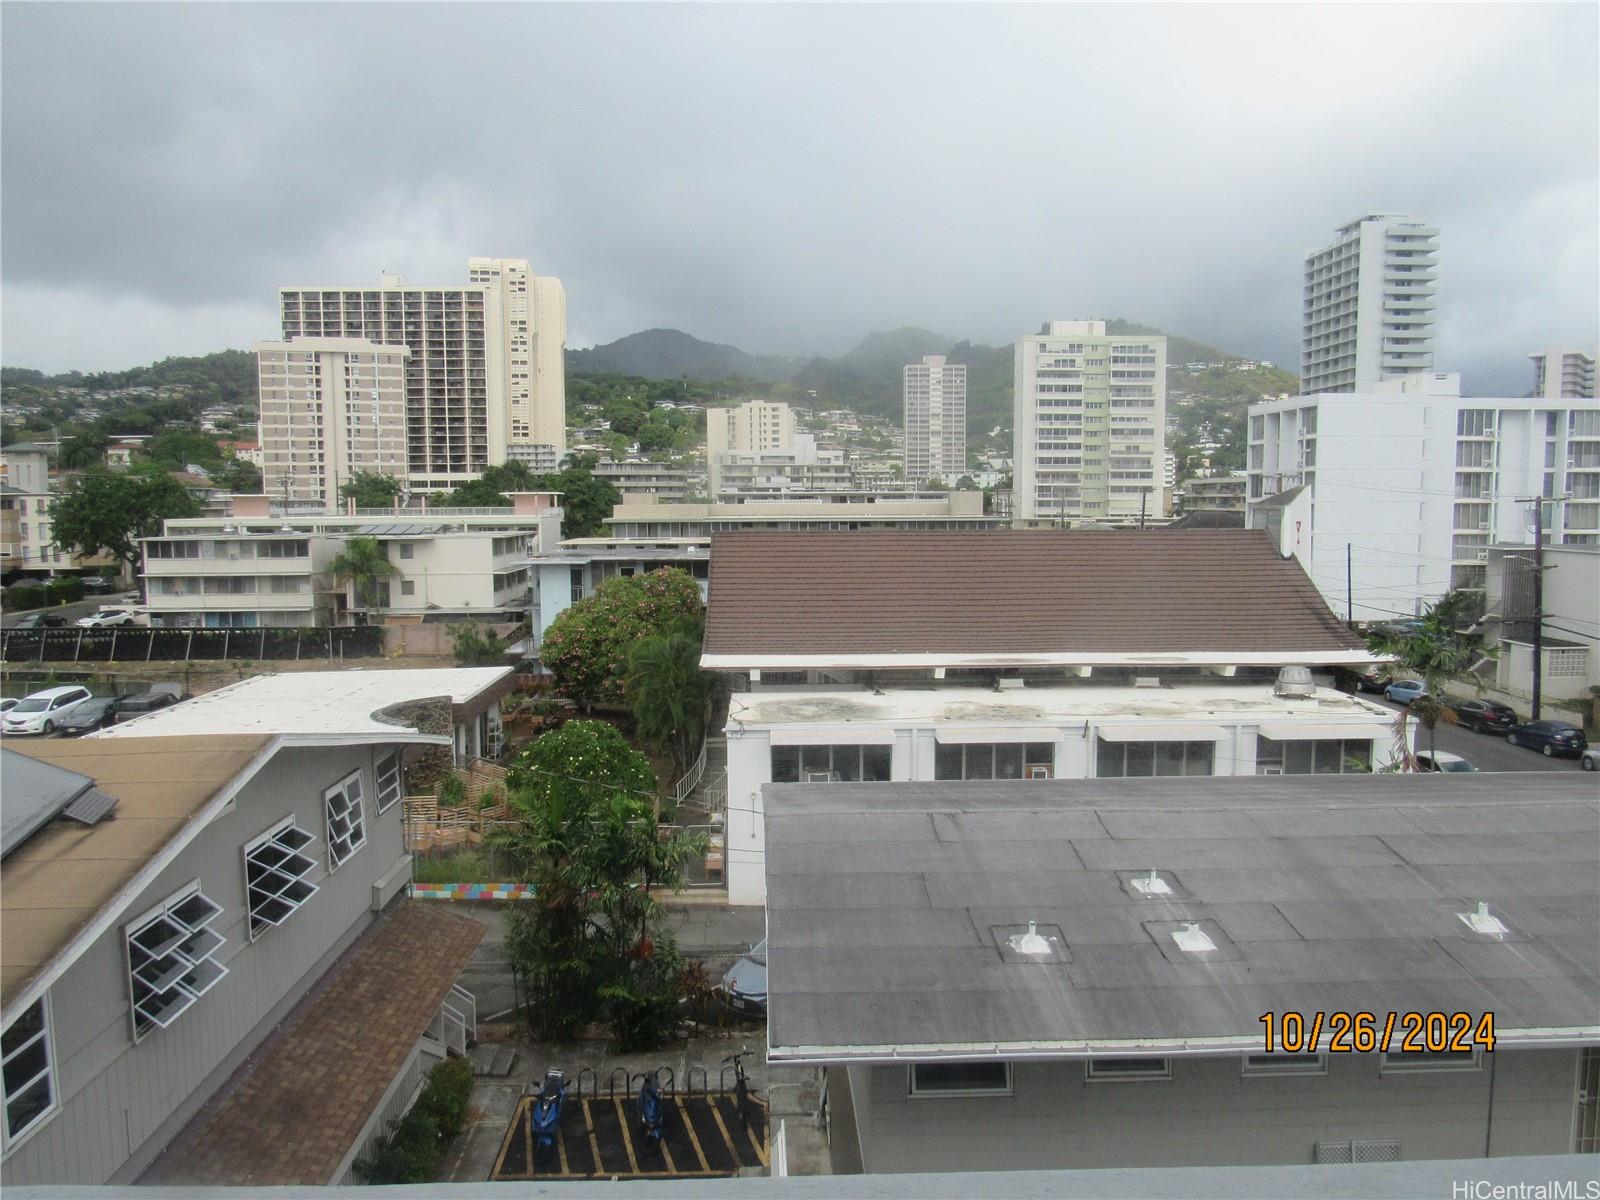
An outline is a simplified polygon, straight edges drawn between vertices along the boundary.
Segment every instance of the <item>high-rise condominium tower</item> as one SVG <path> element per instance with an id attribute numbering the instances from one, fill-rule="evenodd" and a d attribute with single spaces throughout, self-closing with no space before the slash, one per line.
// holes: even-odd
<path id="1" fill-rule="evenodd" d="M 301 337 L 283 342 L 260 342 L 257 346 L 264 493 L 276 499 L 338 504 L 339 489 L 357 471 L 385 474 L 407 480 L 406 411 L 406 361 L 411 352 L 403 346 L 384 345 L 358 338 Z"/>
<path id="2" fill-rule="evenodd" d="M 565 332 L 564 299 L 558 279 L 545 289 L 547 314 L 541 318 L 541 281 L 529 273 L 527 261 L 483 259 L 469 268 L 484 277 L 462 286 L 409 287 L 401 275 L 384 274 L 377 288 L 284 288 L 279 291 L 284 337 L 358 338 L 411 350 L 406 367 L 406 411 L 407 463 L 414 491 L 448 489 L 479 476 L 486 467 L 506 461 L 509 448 L 525 428 L 528 442 L 548 436 L 553 455 L 564 445 L 564 377 L 558 372 L 551 402 L 541 400 L 539 377 L 542 348 L 533 331 L 538 322 L 555 331 L 555 360 L 558 365 Z M 527 392 L 513 405 L 513 383 Z"/>
<path id="3" fill-rule="evenodd" d="M 904 479 L 918 485 L 936 476 L 949 480 L 960 476 L 966 469 L 966 423 L 967 369 L 965 364 L 948 364 L 943 356 L 926 356 L 917 364 L 908 364 L 903 369 L 903 394 L 905 439 Z"/>
<path id="4" fill-rule="evenodd" d="M 564 381 L 564 351 L 567 332 L 565 290 L 559 278 L 534 276 L 526 259 L 473 258 L 469 260 L 469 281 L 498 291 L 505 336 L 503 373 L 509 429 L 508 438 L 514 458 L 527 455 L 520 447 L 548 447 L 558 459 L 565 446 L 566 420 Z"/>
<path id="5" fill-rule="evenodd" d="M 1122 520 L 1160 513 L 1165 451 L 1166 339 L 1158 335 L 1107 335 L 1104 321 L 1052 321 L 1047 333 L 1023 338 L 1015 344 L 1013 514 L 1019 525 L 1089 520 Z"/>
<path id="6" fill-rule="evenodd" d="M 1534 396 L 1547 399 L 1595 397 L 1595 357 L 1579 351 L 1555 348 L 1530 355 L 1535 369 Z"/>
<path id="7" fill-rule="evenodd" d="M 1371 392 L 1379 380 L 1427 373 L 1433 369 L 1433 319 L 1439 230 L 1418 218 L 1395 214 L 1371 214 L 1343 226 L 1332 243 L 1309 253 L 1305 259 L 1301 392 Z"/>

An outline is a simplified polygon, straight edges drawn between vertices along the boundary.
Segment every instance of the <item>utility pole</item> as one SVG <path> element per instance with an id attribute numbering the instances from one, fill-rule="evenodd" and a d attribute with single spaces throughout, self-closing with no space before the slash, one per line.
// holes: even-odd
<path id="1" fill-rule="evenodd" d="M 1139 524 L 1139 528 L 1141 531 L 1145 529 L 1146 521 L 1146 504 L 1150 489 L 1145 488 L 1140 491 L 1141 501 Z"/>
<path id="2" fill-rule="evenodd" d="M 1531 720 L 1538 720 L 1541 716 L 1543 662 L 1543 571 L 1544 523 L 1543 516 L 1545 503 L 1565 501 L 1568 495 L 1547 497 L 1537 496 L 1522 502 L 1531 503 L 1535 506 L 1534 532 L 1535 538 L 1533 562 L 1534 577 L 1533 586 L 1532 675 L 1531 704 Z"/>
<path id="3" fill-rule="evenodd" d="M 1353 605 L 1353 582 L 1352 543 L 1347 542 L 1347 554 L 1346 558 L 1347 576 L 1347 624 L 1354 628 Z"/>

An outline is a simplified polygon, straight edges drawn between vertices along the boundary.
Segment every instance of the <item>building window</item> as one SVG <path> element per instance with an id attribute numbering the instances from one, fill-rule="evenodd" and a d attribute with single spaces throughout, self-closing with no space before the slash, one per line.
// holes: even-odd
<path id="1" fill-rule="evenodd" d="M 399 558 L 403 560 L 408 560 L 414 558 L 414 548 L 413 544 L 403 542 L 399 544 Z"/>
<path id="2" fill-rule="evenodd" d="M 1097 778 L 1198 775 L 1212 775 L 1215 743 L 1210 741 L 1172 742 L 1116 742 L 1099 740 L 1097 754 Z"/>
<path id="3" fill-rule="evenodd" d="M 401 754 L 397 751 L 378 760 L 375 771 L 376 781 L 376 804 L 378 813 L 384 812 L 400 799 L 402 791 Z"/>
<path id="4" fill-rule="evenodd" d="M 1166 1058 L 1093 1058 L 1086 1063 L 1086 1078 L 1091 1081 L 1171 1079 L 1171 1061 Z"/>
<path id="5" fill-rule="evenodd" d="M 337 869 L 365 844 L 366 836 L 362 804 L 361 772 L 355 771 L 324 793 L 330 871 Z"/>
<path id="6" fill-rule="evenodd" d="M 835 746 L 776 746 L 771 749 L 772 782 L 887 782 L 891 777 L 891 747 L 884 745 L 839 745 Z"/>
<path id="7" fill-rule="evenodd" d="M 252 940 L 268 929 L 280 925 L 319 889 L 306 878 L 316 865 L 315 860 L 303 853 L 314 841 L 314 836 L 298 827 L 291 816 L 244 848 L 250 936 Z"/>
<path id="8" fill-rule="evenodd" d="M 1372 760 L 1372 742 L 1368 740 L 1311 739 L 1277 740 L 1260 735 L 1257 741 L 1257 773 L 1262 774 L 1311 774 L 1370 773 Z"/>
<path id="9" fill-rule="evenodd" d="M 909 1095 L 914 1096 L 947 1096 L 1010 1095 L 1012 1091 L 1010 1063 L 1000 1062 L 955 1062 L 951 1063 L 920 1063 L 912 1065 L 909 1072 Z"/>
<path id="10" fill-rule="evenodd" d="M 1475 1048 L 1469 1051 L 1390 1051 L 1383 1054 L 1381 1069 L 1383 1073 L 1411 1071 L 1444 1071 L 1477 1069 L 1480 1065 L 1479 1050 Z"/>
<path id="11" fill-rule="evenodd" d="M 126 941 L 135 1040 L 139 1040 L 154 1028 L 166 1028 L 228 973 L 214 957 L 226 940 L 208 927 L 223 909 L 204 895 L 196 883 L 172 898 L 153 913 L 128 926 Z"/>
<path id="12" fill-rule="evenodd" d="M 12 1141 L 40 1123 L 54 1110 L 56 1103 L 51 1050 L 45 1001 L 42 997 L 19 1015 L 0 1037 L 0 1072 L 3 1076 L 6 1141 Z"/>
<path id="13" fill-rule="evenodd" d="M 415 581 L 411 580 L 402 580 L 400 590 L 401 596 L 414 596 L 415 592 Z"/>
<path id="14" fill-rule="evenodd" d="M 1327 1055 L 1323 1053 L 1267 1053 L 1245 1055 L 1242 1072 L 1246 1076 L 1302 1076 L 1327 1074 Z"/>
<path id="15" fill-rule="evenodd" d="M 1548 668 L 1546 674 L 1551 677 L 1580 677 L 1586 675 L 1586 666 L 1587 648 L 1566 648 L 1547 651 Z"/>
<path id="16" fill-rule="evenodd" d="M 1047 778 L 1053 776 L 1054 748 L 1052 743 L 940 744 L 935 749 L 935 780 L 973 780 Z"/>

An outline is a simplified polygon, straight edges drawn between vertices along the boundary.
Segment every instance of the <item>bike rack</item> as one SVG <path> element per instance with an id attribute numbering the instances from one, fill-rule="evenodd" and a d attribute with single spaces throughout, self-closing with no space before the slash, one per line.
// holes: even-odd
<path id="1" fill-rule="evenodd" d="M 671 1066 L 663 1066 L 656 1069 L 658 1085 L 665 1096 L 676 1096 L 675 1072 Z M 642 1071 L 636 1074 L 629 1074 L 627 1078 L 627 1088 L 629 1096 L 637 1096 L 649 1072 Z"/>
<path id="2" fill-rule="evenodd" d="M 696 1072 L 698 1072 L 701 1080 L 701 1092 L 702 1096 L 708 1095 L 708 1073 L 706 1068 L 697 1066 L 689 1066 L 686 1071 L 686 1095 L 693 1096 L 693 1084 Z"/>
<path id="3" fill-rule="evenodd" d="M 623 1081 L 623 1091 L 625 1096 L 631 1093 L 631 1076 L 625 1067 L 618 1067 L 613 1069 L 608 1080 L 608 1099 L 615 1099 L 616 1093 L 615 1083 L 620 1074 Z M 598 1091 L 595 1097 L 598 1098 Z"/>
<path id="4" fill-rule="evenodd" d="M 734 1065 L 723 1065 L 719 1071 L 719 1091 L 725 1093 L 729 1091 L 727 1080 L 730 1071 L 735 1071 Z"/>
<path id="5" fill-rule="evenodd" d="M 599 1099 L 598 1086 L 598 1077 L 596 1069 L 587 1066 L 580 1069 L 576 1077 L 573 1090 L 574 1097 L 581 1100 L 583 1096 L 583 1082 L 586 1075 L 591 1079 L 591 1096 L 595 1099 Z"/>

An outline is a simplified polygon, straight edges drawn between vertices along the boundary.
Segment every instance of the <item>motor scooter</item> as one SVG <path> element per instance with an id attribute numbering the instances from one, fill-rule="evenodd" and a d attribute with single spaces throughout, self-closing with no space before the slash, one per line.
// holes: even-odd
<path id="1" fill-rule="evenodd" d="M 541 1149 L 551 1149 L 560 1124 L 565 1093 L 564 1072 L 558 1068 L 547 1071 L 540 1091 L 535 1097 L 531 1114 L 531 1124 L 535 1139 L 535 1154 Z"/>
<path id="2" fill-rule="evenodd" d="M 643 1074 L 638 1097 L 638 1112 L 644 1137 L 659 1146 L 661 1142 L 664 1111 L 662 1094 L 657 1071 L 650 1071 Z"/>

